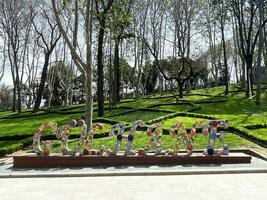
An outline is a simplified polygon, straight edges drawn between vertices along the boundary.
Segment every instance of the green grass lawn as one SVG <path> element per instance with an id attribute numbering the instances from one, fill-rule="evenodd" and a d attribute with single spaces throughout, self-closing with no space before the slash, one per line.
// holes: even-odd
<path id="1" fill-rule="evenodd" d="M 45 114 L 48 112 L 44 110 L 41 110 L 36 113 L 32 114 L 32 111 L 30 110 L 23 110 L 20 114 L 9 111 L 4 112 L 0 112 L 0 121 L 1 119 L 5 119 L 12 118 L 10 119 L 25 117 L 38 116 L 44 114 Z"/>
<path id="2" fill-rule="evenodd" d="M 163 105 L 154 107 L 152 108 L 159 109 L 163 109 L 172 110 L 176 112 L 183 112 L 193 108 L 193 106 L 185 104 L 182 104 L 178 105 Z"/>
<path id="3" fill-rule="evenodd" d="M 227 96 L 224 95 L 224 87 L 218 87 L 205 89 L 193 90 L 191 94 L 178 101 L 179 102 L 193 103 L 192 105 L 186 104 L 177 104 L 177 99 L 172 94 L 167 93 L 162 96 L 159 94 L 146 96 L 145 98 L 135 99 L 126 99 L 121 101 L 114 109 L 108 110 L 108 102 L 105 102 L 105 118 L 115 121 L 111 123 L 104 123 L 105 128 L 101 132 L 97 131 L 97 133 L 108 132 L 112 125 L 116 123 L 122 122 L 130 124 L 137 120 L 142 120 L 146 122 L 157 118 L 166 116 L 170 114 L 167 110 L 175 112 L 185 112 L 189 109 L 200 107 L 200 109 L 192 112 L 202 115 L 206 115 L 220 119 L 228 119 L 231 126 L 241 130 L 245 130 L 251 135 L 257 138 L 262 139 L 267 141 L 267 128 L 253 130 L 249 130 L 244 127 L 248 125 L 267 124 L 267 94 L 264 90 L 260 98 L 262 102 L 260 106 L 255 105 L 255 100 L 250 100 L 245 97 L 245 91 L 238 92 L 240 86 L 229 86 L 230 94 Z M 35 130 L 44 122 L 56 122 L 59 126 L 67 123 L 72 119 L 80 119 L 84 114 L 84 104 L 65 107 L 59 107 L 51 109 L 44 109 L 33 115 L 30 110 L 25 110 L 20 114 L 9 112 L 0 112 L 0 136 L 9 136 L 24 135 L 27 137 L 34 134 Z M 233 134 L 226 134 L 226 143 L 230 145 L 230 148 L 237 148 L 241 147 L 246 148 L 255 146 L 254 144 Z M 164 120 L 163 127 L 168 130 L 172 124 L 182 120 L 187 128 L 191 128 L 194 121 L 202 118 L 188 117 L 172 117 Z M 25 140 L 0 141 L 0 148 L 11 149 L 17 150 L 29 142 Z M 93 141 L 93 147 L 95 148 L 103 144 L 110 149 L 114 144 L 115 138 L 102 138 Z M 142 133 L 137 133 L 135 143 L 135 148 L 143 148 L 149 139 Z M 204 149 L 208 141 L 202 135 L 198 135 L 195 142 L 195 149 Z M 162 148 L 170 148 L 174 145 L 175 141 L 167 136 L 163 136 L 164 140 L 162 144 Z M 94 102 L 94 109 L 93 118 L 97 120 L 97 104 Z M 74 128 L 70 134 L 79 134 L 80 128 Z M 150 110 L 137 110 L 142 108 L 150 108 Z M 45 130 L 44 134 L 50 134 L 49 130 Z M 225 100 L 225 102 L 215 102 L 219 100 Z M 132 109 L 136 109 L 132 112 L 126 113 Z M 54 145 L 60 144 L 56 140 Z M 206 102 L 199 104 L 193 104 L 199 102 Z M 71 145 L 75 143 L 75 141 L 71 141 Z"/>
<path id="4" fill-rule="evenodd" d="M 6 119 L 1 119 L 0 122 L 0 127 L 1 131 L 0 132 L 0 136 L 9 135 L 18 135 L 29 134 L 33 134 L 34 132 L 42 123 L 47 122 L 55 122 L 59 124 L 60 125 L 67 123 L 72 119 L 80 119 L 81 114 L 73 115 L 62 115 L 54 113 L 49 113 L 49 114 L 37 116 L 33 116 L 24 118 Z"/>
<path id="5" fill-rule="evenodd" d="M 175 98 L 171 96 L 172 97 L 164 98 L 156 98 L 146 99 L 142 99 L 142 98 L 135 101 L 127 102 L 123 102 L 119 105 L 126 106 L 133 108 L 141 108 L 148 107 L 154 105 L 158 105 L 162 103 L 172 103 L 173 100 L 175 100 Z"/>
<path id="6" fill-rule="evenodd" d="M 184 117 L 179 117 L 181 116 L 173 118 L 172 118 L 164 121 L 163 126 L 164 128 L 169 129 L 170 129 L 173 124 L 178 122 L 182 122 L 180 121 L 184 122 L 186 128 L 190 129 L 195 121 L 197 120 L 201 120 L 201 118 Z M 206 119 L 202 119 L 202 120 L 207 121 Z"/>
<path id="7" fill-rule="evenodd" d="M 110 119 L 116 120 L 119 121 L 123 121 L 131 123 L 135 121 L 136 120 L 143 120 L 145 122 L 150 120 L 153 119 L 169 114 L 170 113 L 165 112 L 161 112 L 145 111 L 136 111 L 127 114 L 115 116 L 110 117 Z"/>
<path id="8" fill-rule="evenodd" d="M 230 150 L 235 149 L 247 147 L 248 148 L 252 148 L 256 146 L 255 144 L 240 137 L 234 134 L 230 133 L 226 133 L 225 136 L 225 144 L 229 144 Z M 116 142 L 116 141 L 115 137 L 108 137 L 106 138 L 102 138 L 93 140 L 91 148 L 94 149 L 99 149 L 100 146 L 103 145 L 108 149 L 113 149 Z M 146 135 L 145 132 L 137 132 L 134 137 L 133 149 L 137 150 L 141 148 L 145 149 L 149 139 Z M 204 136 L 201 134 L 197 134 L 197 135 L 194 142 L 194 150 L 203 150 L 207 148 L 208 141 L 208 137 Z M 162 141 L 161 145 L 162 149 L 166 150 L 169 149 L 173 149 L 175 148 L 176 138 L 171 137 L 168 135 L 163 135 L 162 137 Z M 58 141 L 54 141 L 53 144 L 53 152 L 60 152 L 60 142 Z M 69 146 L 72 150 L 75 147 L 78 141 L 77 139 L 73 140 L 69 140 Z M 125 139 L 122 143 L 120 150 L 123 151 L 125 150 L 127 145 L 127 141 Z M 216 141 L 216 147 L 217 149 L 221 148 L 224 145 L 218 141 Z M 181 144 L 181 150 L 185 150 L 185 148 L 183 144 Z"/>
<path id="9" fill-rule="evenodd" d="M 11 153 L 17 150 L 19 150 L 25 147 L 26 146 L 30 145 L 32 142 L 32 137 L 28 138 L 26 138 L 22 140 L 19 140 L 5 141 L 6 140 L 0 141 L 0 157 L 5 155 L 9 153 Z"/>
<path id="10" fill-rule="evenodd" d="M 262 129 L 250 130 L 249 130 L 251 134 L 252 135 L 260 139 L 265 140 L 267 141 L 267 128 L 260 128 Z"/>
<path id="11" fill-rule="evenodd" d="M 28 135 L 32 134 L 33 135 L 36 129 L 45 122 L 54 122 L 58 124 L 58 126 L 61 126 L 68 123 L 70 120 L 74 119 L 79 120 L 81 116 L 81 114 L 62 115 L 60 114 L 52 113 L 54 114 L 48 114 L 35 117 L 34 116 L 25 118 L 5 119 L 0 120 L 0 137 L 2 136 L 6 136 L 25 135 L 23 134 Z M 108 124 L 104 123 L 104 128 L 103 132 L 108 132 L 111 126 L 112 125 Z M 73 133 L 79 134 L 80 131 L 78 127 L 73 129 Z M 44 135 L 46 134 L 50 134 L 50 130 L 44 130 Z"/>

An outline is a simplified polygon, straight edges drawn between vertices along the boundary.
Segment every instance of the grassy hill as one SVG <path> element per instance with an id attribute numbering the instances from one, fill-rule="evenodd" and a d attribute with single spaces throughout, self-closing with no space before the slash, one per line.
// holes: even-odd
<path id="1" fill-rule="evenodd" d="M 254 100 L 248 100 L 245 96 L 245 92 L 241 90 L 238 86 L 232 85 L 228 96 L 223 95 L 224 87 L 218 87 L 206 89 L 195 90 L 189 95 L 178 101 L 173 95 L 167 93 L 163 95 L 149 96 L 139 99 L 129 99 L 123 100 L 116 107 L 109 109 L 106 104 L 105 114 L 105 118 L 97 118 L 97 108 L 94 104 L 94 122 L 99 122 L 103 123 L 105 127 L 102 131 L 98 131 L 96 135 L 97 139 L 93 141 L 93 148 L 97 148 L 102 144 L 111 149 L 115 142 L 115 138 L 111 138 L 107 137 L 110 127 L 117 123 L 125 123 L 129 129 L 131 123 L 139 119 L 144 121 L 147 126 L 156 122 L 163 121 L 164 133 L 167 134 L 172 124 L 178 121 L 184 121 L 187 128 L 191 128 L 193 122 L 197 119 L 228 119 L 230 124 L 229 128 L 226 135 L 225 142 L 232 148 L 253 148 L 257 146 L 255 143 L 267 148 L 267 101 L 266 88 L 262 95 L 262 105 L 256 106 Z M 27 109 L 20 114 L 16 114 L 9 112 L 0 112 L 0 155 L 4 155 L 11 152 L 31 145 L 33 135 L 35 131 L 42 123 L 51 121 L 62 125 L 67 123 L 72 119 L 80 119 L 84 112 L 84 105 L 75 105 L 67 107 L 61 107 L 53 109 L 43 109 L 39 112 L 33 115 Z M 144 132 L 140 131 L 135 135 L 134 148 L 145 148 L 148 138 Z M 205 149 L 207 145 L 208 139 L 200 133 L 196 137 L 194 149 Z M 175 139 L 171 138 L 168 135 L 163 135 L 162 147 L 166 149 L 174 147 Z M 74 128 L 71 134 L 70 146 L 75 145 L 79 136 L 79 128 Z M 53 139 L 48 130 L 44 134 L 44 139 Z M 53 140 L 54 150 L 59 149 L 59 141 Z"/>

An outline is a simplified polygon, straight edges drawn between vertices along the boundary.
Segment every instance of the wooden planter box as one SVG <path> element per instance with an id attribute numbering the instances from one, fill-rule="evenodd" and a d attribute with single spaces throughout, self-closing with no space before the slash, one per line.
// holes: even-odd
<path id="1" fill-rule="evenodd" d="M 125 156 L 121 155 L 115 156 L 64 156 L 60 154 L 53 154 L 49 156 L 45 157 L 41 157 L 34 154 L 27 154 L 20 156 L 14 156 L 13 167 L 18 168 L 46 168 L 69 167 L 80 167 L 113 166 L 121 166 L 144 165 L 182 165 L 189 164 L 193 165 L 198 164 L 230 164 L 251 163 L 251 156 L 243 153 L 230 153 L 229 155 L 221 156 L 205 156 L 201 154 L 194 154 L 189 157 L 185 155 L 173 156 L 156 156 L 152 155 L 142 156 Z"/>

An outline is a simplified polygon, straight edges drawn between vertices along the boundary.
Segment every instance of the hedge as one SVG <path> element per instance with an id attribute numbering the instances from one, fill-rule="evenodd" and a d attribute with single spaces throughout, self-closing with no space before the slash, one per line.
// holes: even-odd
<path id="1" fill-rule="evenodd" d="M 197 107 L 190 109 L 186 110 L 186 112 L 191 112 L 191 113 L 196 111 L 201 110 L 201 107 Z"/>
<path id="2" fill-rule="evenodd" d="M 22 140 L 29 137 L 33 136 L 33 134 L 31 133 L 27 134 L 19 135 L 10 135 L 0 136 L 0 140 L 2 141 L 7 140 L 7 141 L 12 140 Z"/>
<path id="3" fill-rule="evenodd" d="M 10 116 L 2 117 L 0 117 L 0 119 L 15 119 L 29 117 L 36 116 L 47 115 L 45 114 L 55 113 L 54 111 L 50 111 L 45 109 L 40 109 L 40 111 L 46 111 L 43 113 L 34 113 L 29 115 L 28 113 L 32 112 L 30 111 L 25 112 L 27 113 L 19 113 L 21 114 L 15 113 Z"/>
<path id="4" fill-rule="evenodd" d="M 194 104 L 190 102 L 180 102 L 176 103 L 164 103 L 152 105 L 151 105 L 146 108 L 152 108 L 160 106 L 176 105 L 187 105 L 194 106 Z"/>
<path id="5" fill-rule="evenodd" d="M 153 97 L 144 97 L 141 99 L 158 99 L 171 98 L 171 97 L 175 98 L 175 96 L 173 95 L 167 95 L 169 96 L 165 96 Z"/>
<path id="6" fill-rule="evenodd" d="M 1 157 L 14 152 L 26 147 L 30 145 L 31 143 L 32 145 L 32 137 L 28 137 L 30 138 L 26 138 L 22 140 L 19 140 L 18 143 L 16 143 L 12 145 L 10 145 L 6 147 L 0 147 L 0 157 Z"/>
<path id="7" fill-rule="evenodd" d="M 242 137 L 259 145 L 263 147 L 267 148 L 267 140 L 260 139 L 256 137 L 251 135 L 248 130 L 247 130 L 244 128 L 240 127 L 238 128 L 230 126 L 229 129 L 229 131 L 234 133 Z"/>
<path id="8" fill-rule="evenodd" d="M 253 130 L 264 128 L 267 128 L 267 124 L 256 124 L 252 125 L 248 125 L 244 126 L 246 129 Z"/>
<path id="9" fill-rule="evenodd" d="M 130 125 L 128 124 L 130 123 L 122 121 L 118 121 L 107 118 L 95 118 L 94 120 L 93 118 L 93 123 L 105 123 L 113 125 L 115 124 L 122 123 L 126 125 Z"/>
<path id="10" fill-rule="evenodd" d="M 196 101 L 193 103 L 198 104 L 203 104 L 216 103 L 224 103 L 228 101 L 229 100 L 204 100 L 202 101 Z"/>

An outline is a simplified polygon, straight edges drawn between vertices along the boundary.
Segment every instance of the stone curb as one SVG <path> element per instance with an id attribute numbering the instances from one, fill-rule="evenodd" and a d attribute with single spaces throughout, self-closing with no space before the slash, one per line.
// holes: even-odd
<path id="1" fill-rule="evenodd" d="M 261 168 L 257 169 L 246 169 L 234 170 L 230 169 L 220 170 L 199 170 L 181 171 L 159 172 L 133 172 L 131 173 L 127 172 L 123 172 L 113 173 L 115 172 L 107 173 L 78 173 L 70 174 L 72 173 L 62 174 L 55 174 L 57 173 L 51 174 L 0 174 L 0 178 L 57 178 L 78 177 L 98 177 L 119 176 L 162 176 L 183 175 L 205 175 L 226 174 L 237 174 L 258 173 L 267 173 L 267 168 Z"/>

